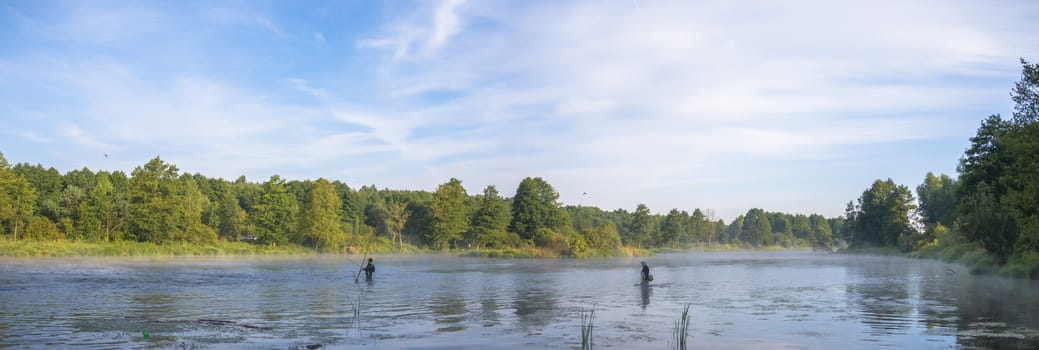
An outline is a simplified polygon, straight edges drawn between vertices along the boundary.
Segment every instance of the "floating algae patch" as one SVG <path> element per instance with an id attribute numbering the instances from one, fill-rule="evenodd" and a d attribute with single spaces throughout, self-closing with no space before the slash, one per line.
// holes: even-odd
<path id="1" fill-rule="evenodd" d="M 1018 339 L 1039 338 L 1039 330 L 1032 329 L 1021 327 L 1008 327 L 1006 323 L 1002 322 L 976 322 L 968 324 L 968 329 L 958 331 L 956 336 L 967 338 L 1011 338 Z"/>
<path id="2" fill-rule="evenodd" d="M 451 332 L 455 332 L 464 330 L 468 327 L 464 326 L 448 326 L 450 327 L 445 327 L 437 328 L 435 331 L 438 333 Z"/>
<path id="3" fill-rule="evenodd" d="M 251 336 L 261 331 L 270 330 L 266 327 L 232 321 L 204 319 L 194 320 L 151 320 L 129 319 L 87 319 L 77 320 L 73 325 L 80 338 L 92 333 L 96 336 L 85 336 L 96 342 L 103 339 L 114 341 L 146 342 L 148 347 L 166 347 L 175 346 L 179 348 L 195 348 L 218 344 L 231 344 L 247 342 Z"/>
<path id="4" fill-rule="evenodd" d="M 123 319 L 83 319 L 75 321 L 73 325 L 77 333 L 117 333 L 149 340 L 155 337 L 151 335 L 169 334 L 182 333 L 190 328 L 178 322 L 149 320 L 140 320 L 121 318 Z"/>

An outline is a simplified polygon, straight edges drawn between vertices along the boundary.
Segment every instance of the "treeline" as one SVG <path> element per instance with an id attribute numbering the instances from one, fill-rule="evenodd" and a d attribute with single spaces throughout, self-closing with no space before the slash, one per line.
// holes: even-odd
<path id="1" fill-rule="evenodd" d="M 342 252 L 361 247 L 373 236 L 393 243 L 402 253 L 408 246 L 432 249 L 482 248 L 497 249 L 535 247 L 567 256 L 614 255 L 624 246 L 643 248 L 682 248 L 726 244 L 744 247 L 760 247 L 769 245 L 831 247 L 835 242 L 834 233 L 844 231 L 843 218 L 827 219 L 819 215 L 795 215 L 752 209 L 728 224 L 714 216 L 713 211 L 696 209 L 690 212 L 674 209 L 666 214 L 652 214 L 647 206 L 640 204 L 632 212 L 622 209 L 606 211 L 594 207 L 561 205 L 558 192 L 540 177 L 522 179 L 513 198 L 503 198 L 492 184 L 476 195 L 469 195 L 458 178 L 439 185 L 434 192 L 389 190 L 366 186 L 354 189 L 339 181 L 326 180 L 288 181 L 276 175 L 261 183 L 249 182 L 243 176 L 233 181 L 183 173 L 157 156 L 128 175 L 122 172 L 93 171 L 85 168 L 61 174 L 56 169 L 22 163 L 11 166 L 0 152 L 0 228 L 8 239 L 41 241 L 64 239 L 89 242 L 135 241 L 160 244 L 250 240 L 273 246 L 289 242 L 329 252 Z"/>
<path id="2" fill-rule="evenodd" d="M 1010 274 L 1039 277 L 1039 66 L 1022 60 L 1023 70 L 1021 79 L 1010 92 L 1015 105 L 1012 118 L 1005 120 L 999 115 L 991 115 L 984 120 L 959 162 L 958 178 L 928 173 L 916 190 L 917 199 L 907 186 L 895 184 L 891 179 L 875 181 L 856 201 L 847 203 L 846 218 L 851 234 L 850 241 L 853 247 L 897 247 L 905 251 L 949 250 L 945 257 L 955 259 L 976 247 L 984 251 L 986 256 L 975 259 L 988 260 L 994 265 L 1005 265 L 1011 269 Z"/>

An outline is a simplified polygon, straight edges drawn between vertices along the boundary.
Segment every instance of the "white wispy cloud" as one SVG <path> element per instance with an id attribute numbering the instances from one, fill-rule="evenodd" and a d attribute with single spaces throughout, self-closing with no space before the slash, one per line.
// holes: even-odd
<path id="1" fill-rule="evenodd" d="M 443 0 L 434 3 L 430 6 L 420 6 L 418 11 L 403 14 L 403 18 L 391 20 L 382 29 L 382 37 L 360 39 L 358 43 L 359 47 L 392 48 L 392 60 L 397 61 L 416 58 L 425 58 L 435 54 L 455 35 L 461 30 L 462 23 L 458 11 L 468 0 Z"/>
<path id="2" fill-rule="evenodd" d="M 459 32 L 461 23 L 458 15 L 456 12 L 460 6 L 466 2 L 466 0 L 444 0 L 436 8 L 433 18 L 433 26 L 432 35 L 428 44 L 429 49 L 435 50 L 446 44 L 450 37 Z"/>

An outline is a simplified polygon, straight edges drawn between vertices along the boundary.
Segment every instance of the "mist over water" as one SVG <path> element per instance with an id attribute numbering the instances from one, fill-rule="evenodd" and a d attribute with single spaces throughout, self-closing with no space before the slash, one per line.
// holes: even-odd
<path id="1" fill-rule="evenodd" d="M 801 252 L 670 253 L 646 258 L 566 260 L 487 259 L 446 256 L 376 256 L 375 280 L 354 282 L 361 258 L 333 256 L 295 257 L 0 259 L 0 345 L 33 348 L 242 348 L 301 349 L 318 344 L 326 348 L 407 349 L 414 348 L 482 349 L 487 348 L 580 348 L 581 312 L 595 309 L 594 344 L 602 348 L 633 349 L 666 349 L 684 305 L 690 304 L 689 348 L 804 349 L 944 348 L 1039 348 L 1039 283 L 968 274 L 962 267 L 925 260 Z M 656 279 L 648 286 L 638 285 L 641 260 L 648 262 Z"/>

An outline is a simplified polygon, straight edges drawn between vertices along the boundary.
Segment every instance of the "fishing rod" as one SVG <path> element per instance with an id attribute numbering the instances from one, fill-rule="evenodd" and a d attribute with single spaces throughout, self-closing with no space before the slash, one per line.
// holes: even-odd
<path id="1" fill-rule="evenodd" d="M 355 275 L 355 279 L 354 281 L 356 284 L 359 280 L 360 273 L 364 270 L 365 259 L 366 260 L 367 259 L 367 255 L 370 249 L 370 247 L 375 237 L 371 237 L 373 238 L 370 238 L 364 254 L 362 258 L 361 265 L 359 269 Z"/>

